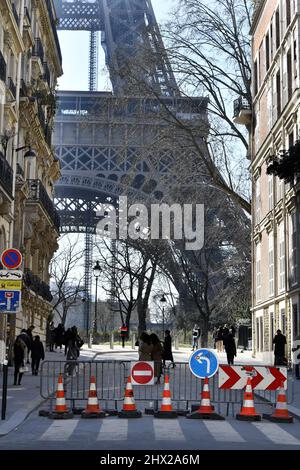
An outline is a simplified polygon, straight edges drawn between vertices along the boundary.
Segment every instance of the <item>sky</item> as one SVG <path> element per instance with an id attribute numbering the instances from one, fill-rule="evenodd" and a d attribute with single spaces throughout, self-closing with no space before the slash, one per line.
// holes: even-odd
<path id="1" fill-rule="evenodd" d="M 88 75 L 89 43 L 89 32 L 67 31 L 58 31 L 63 59 L 63 66 L 64 74 L 59 80 L 59 90 L 88 90 Z M 176 0 L 152 0 L 152 3 L 158 23 L 162 23 L 168 19 L 168 14 L 176 4 Z M 98 90 L 110 91 L 110 83 L 107 71 L 105 67 L 104 58 L 104 54 L 100 45 L 99 50 L 99 67 Z"/>

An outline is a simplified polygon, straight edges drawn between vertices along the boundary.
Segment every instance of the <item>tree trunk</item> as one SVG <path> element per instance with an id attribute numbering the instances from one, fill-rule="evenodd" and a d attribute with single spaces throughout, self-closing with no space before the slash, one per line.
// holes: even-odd
<path id="1" fill-rule="evenodd" d="M 209 326 L 209 322 L 208 318 L 203 318 L 202 320 L 202 324 L 201 341 L 201 346 L 206 348 L 208 345 L 208 338 Z"/>

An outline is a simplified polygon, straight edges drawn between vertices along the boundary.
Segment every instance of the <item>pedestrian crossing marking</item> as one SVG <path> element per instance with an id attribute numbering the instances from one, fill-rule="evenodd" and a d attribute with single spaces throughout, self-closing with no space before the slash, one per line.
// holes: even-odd
<path id="1" fill-rule="evenodd" d="M 186 440 L 181 427 L 178 421 L 172 420 L 167 420 L 153 419 L 153 424 L 155 435 L 156 441 L 164 441 L 162 440 L 171 441 L 184 441 Z"/>
<path id="2" fill-rule="evenodd" d="M 114 419 L 104 420 L 101 423 L 101 428 L 99 433 L 97 437 L 97 441 L 119 441 L 126 440 L 128 435 L 128 420 L 120 420 L 118 418 Z"/>
<path id="3" fill-rule="evenodd" d="M 287 445 L 300 445 L 300 441 L 281 427 L 273 423 L 251 423 L 270 440 L 276 444 Z"/>
<path id="4" fill-rule="evenodd" d="M 41 436 L 39 440 L 60 441 L 66 441 L 70 438 L 78 424 L 80 420 L 67 420 L 57 421 L 55 420 L 50 426 L 45 433 Z"/>
<path id="5" fill-rule="evenodd" d="M 214 439 L 219 442 L 245 442 L 244 438 L 227 422 L 213 421 L 203 421 L 207 429 Z"/>

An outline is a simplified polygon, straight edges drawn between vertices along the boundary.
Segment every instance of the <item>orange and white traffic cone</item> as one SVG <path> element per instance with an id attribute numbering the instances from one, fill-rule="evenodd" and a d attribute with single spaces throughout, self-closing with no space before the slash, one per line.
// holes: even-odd
<path id="1" fill-rule="evenodd" d="M 127 382 L 125 391 L 123 409 L 117 415 L 121 418 L 140 418 L 141 416 L 141 412 L 136 409 L 136 408 L 131 380 L 131 376 L 129 376 Z"/>
<path id="2" fill-rule="evenodd" d="M 90 381 L 90 386 L 88 398 L 88 401 L 86 409 L 81 414 L 82 418 L 91 418 L 89 419 L 95 418 L 101 418 L 105 417 L 105 412 L 101 411 L 98 401 L 96 387 L 96 380 L 94 376 L 91 376 Z"/>
<path id="3" fill-rule="evenodd" d="M 195 411 L 187 415 L 187 418 L 192 419 L 203 419 L 220 420 L 224 420 L 225 418 L 214 411 L 214 407 L 212 406 L 210 402 L 209 379 L 205 377 L 204 381 L 203 390 L 202 388 L 201 402 L 200 407 Z"/>
<path id="4" fill-rule="evenodd" d="M 293 423 L 293 416 L 289 414 L 289 412 L 287 406 L 286 395 L 283 382 L 281 384 L 277 398 L 276 407 L 274 413 L 271 415 L 263 414 L 263 418 L 267 419 L 270 421 L 274 422 L 278 422 Z"/>
<path id="5" fill-rule="evenodd" d="M 61 373 L 58 378 L 58 382 L 56 394 L 56 404 L 53 412 L 49 413 L 48 417 L 51 419 L 72 419 L 73 417 L 73 413 L 68 410 L 66 405 L 65 394 L 63 386 L 63 379 Z"/>
<path id="6" fill-rule="evenodd" d="M 261 421 L 262 418 L 260 414 L 257 414 L 255 408 L 254 404 L 254 400 L 252 386 L 252 379 L 249 377 L 247 381 L 246 390 L 245 388 L 243 403 L 242 407 L 241 412 L 236 415 L 236 419 L 238 420 L 247 421 Z"/>
<path id="7" fill-rule="evenodd" d="M 162 399 L 162 402 L 160 410 L 154 413 L 154 417 L 159 418 L 168 418 L 168 419 L 172 418 L 177 418 L 177 412 L 173 410 L 171 400 L 171 396 L 169 380 L 169 376 L 167 374 L 165 377 L 164 383 L 164 387 Z"/>

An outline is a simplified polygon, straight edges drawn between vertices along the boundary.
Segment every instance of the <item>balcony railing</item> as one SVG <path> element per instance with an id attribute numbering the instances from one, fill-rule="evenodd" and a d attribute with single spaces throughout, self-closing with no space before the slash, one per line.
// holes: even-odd
<path id="1" fill-rule="evenodd" d="M 57 211 L 56 210 L 52 201 L 48 195 L 41 181 L 37 179 L 32 180 L 28 180 L 28 184 L 29 192 L 28 202 L 39 202 L 42 206 L 48 215 L 57 230 L 59 230 L 60 224 L 60 219 Z"/>
<path id="2" fill-rule="evenodd" d="M 26 97 L 28 94 L 27 86 L 26 85 L 24 79 L 21 79 L 20 84 L 20 96 L 22 97 Z"/>
<path id="3" fill-rule="evenodd" d="M 61 64 L 62 62 L 62 56 L 59 41 L 57 31 L 57 29 L 53 13 L 52 8 L 51 2 L 50 0 L 46 0 L 46 3 L 49 15 L 51 25 L 55 41 Z"/>
<path id="4" fill-rule="evenodd" d="M 6 74 L 7 66 L 3 56 L 1 52 L 0 53 L 0 80 L 3 80 L 1 81 L 6 82 Z"/>
<path id="5" fill-rule="evenodd" d="M 9 89 L 12 94 L 15 99 L 16 97 L 16 86 L 13 81 L 11 77 L 8 77 L 7 84 L 8 89 Z"/>
<path id="6" fill-rule="evenodd" d="M 32 55 L 35 57 L 39 57 L 42 63 L 43 63 L 44 59 L 44 50 L 40 38 L 35 38 L 35 44 L 33 48 Z"/>
<path id="7" fill-rule="evenodd" d="M 45 80 L 48 84 L 50 88 L 50 83 L 51 79 L 50 76 L 50 72 L 47 62 L 45 62 L 43 63 L 44 69 L 44 74 L 42 75 L 42 79 Z"/>
<path id="8" fill-rule="evenodd" d="M 13 171 L 1 151 L 0 154 L 0 184 L 5 190 L 9 195 L 12 195 L 13 185 Z"/>
<path id="9" fill-rule="evenodd" d="M 241 111 L 243 110 L 250 111 L 251 109 L 251 108 L 248 101 L 244 98 L 240 97 L 234 101 L 234 118 L 238 117 Z"/>
<path id="10" fill-rule="evenodd" d="M 49 302 L 51 302 L 53 298 L 52 294 L 51 293 L 49 285 L 42 281 L 37 275 L 33 274 L 33 272 L 27 268 L 25 268 L 24 273 L 24 283 L 27 287 L 45 300 Z"/>
<path id="11" fill-rule="evenodd" d="M 19 16 L 17 12 L 16 7 L 14 3 L 11 4 L 14 17 L 17 24 L 19 27 Z"/>

